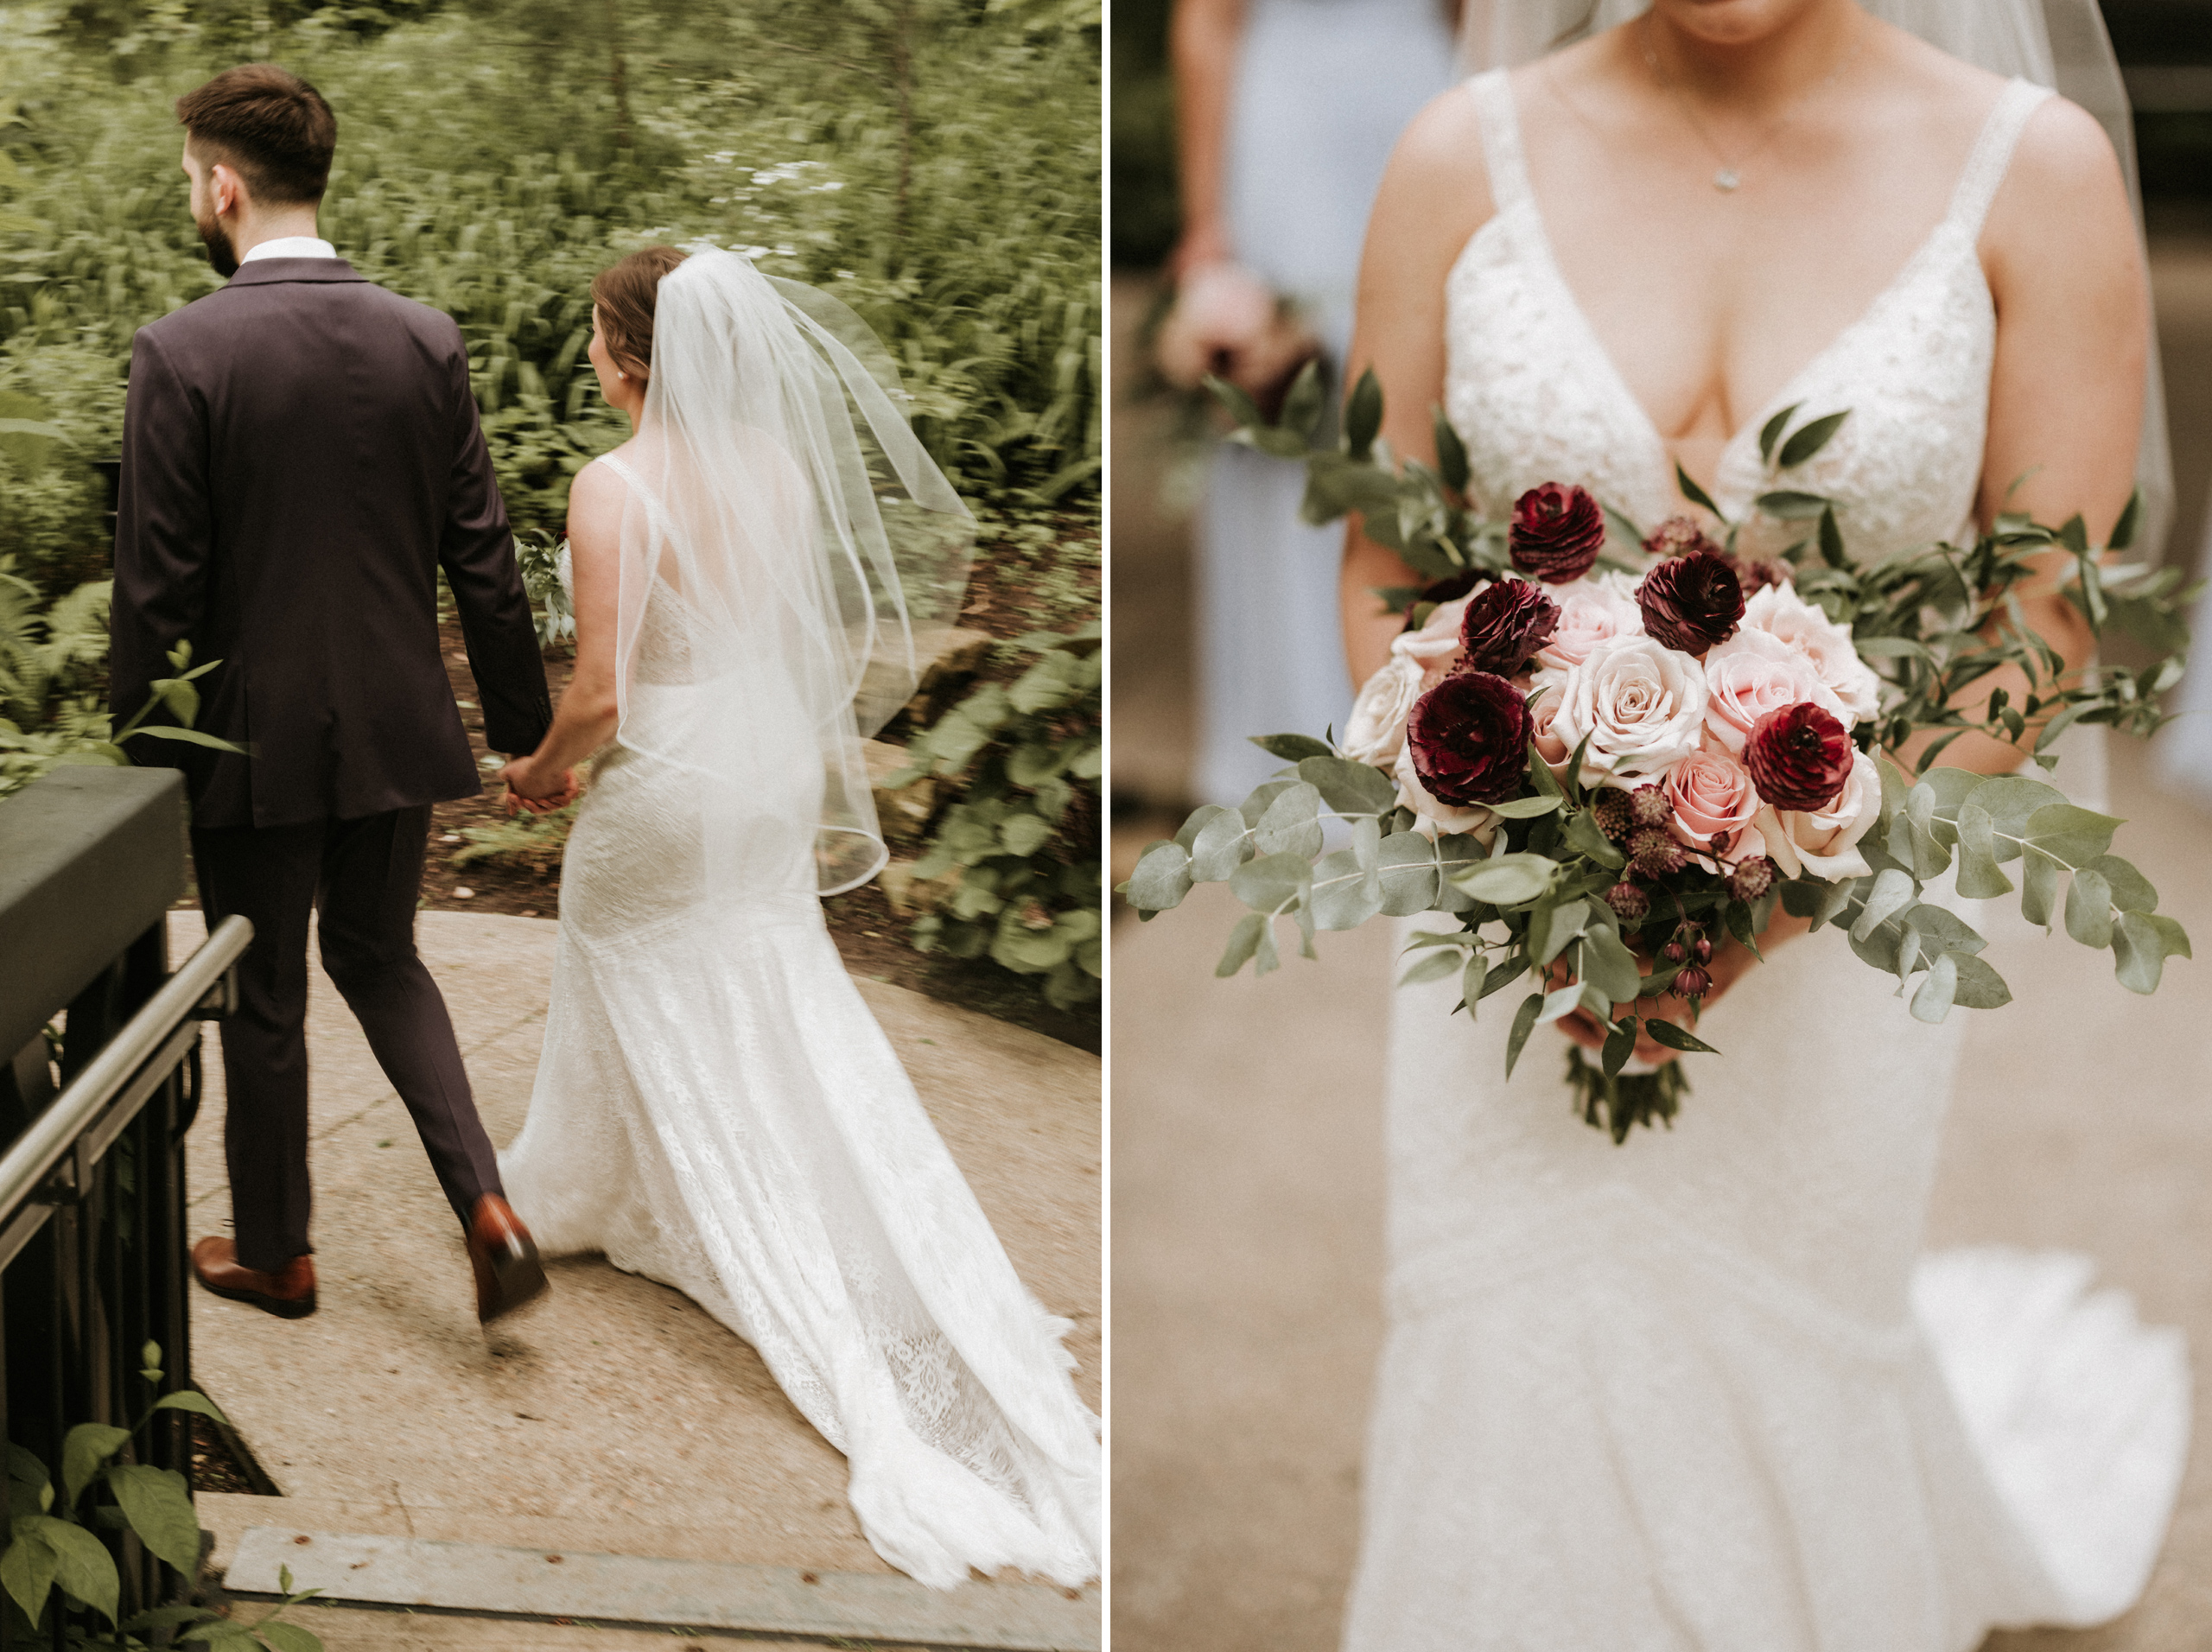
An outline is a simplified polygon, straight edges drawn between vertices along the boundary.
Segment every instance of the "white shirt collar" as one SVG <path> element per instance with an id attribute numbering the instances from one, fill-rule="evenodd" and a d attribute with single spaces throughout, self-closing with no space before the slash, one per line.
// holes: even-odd
<path id="1" fill-rule="evenodd" d="M 292 236 L 275 238 L 259 243 L 242 256 L 240 264 L 265 258 L 285 257 L 334 258 L 338 256 L 333 245 L 326 240 L 312 237 Z"/>

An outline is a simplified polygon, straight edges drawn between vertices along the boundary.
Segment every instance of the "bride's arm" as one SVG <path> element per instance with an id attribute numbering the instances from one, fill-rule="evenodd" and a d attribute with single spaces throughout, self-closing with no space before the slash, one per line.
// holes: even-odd
<path id="1" fill-rule="evenodd" d="M 549 731 L 536 751 L 509 764 L 501 775 L 513 797 L 538 806 L 535 812 L 563 805 L 575 795 L 573 766 L 598 749 L 614 733 L 618 714 L 614 639 L 617 626 L 620 545 L 626 484 L 605 466 L 590 465 L 578 473 L 572 485 L 568 520 L 572 605 L 575 625 L 574 670 Z"/>
<path id="2" fill-rule="evenodd" d="M 1356 324 L 1344 382 L 1347 390 L 1371 366 L 1385 394 L 1382 436 L 1397 455 L 1434 462 L 1431 410 L 1442 401 L 1445 372 L 1445 279 L 1452 264 L 1493 209 L 1480 162 L 1481 138 L 1473 99 L 1460 87 L 1433 99 L 1413 121 L 1394 150 L 1371 213 L 1359 277 Z M 1421 583 L 1419 578 L 1395 553 L 1367 538 L 1355 519 L 1348 530 L 1339 582 L 1346 656 L 1355 685 L 1363 682 L 1383 664 L 1401 622 L 1376 600 L 1376 589 Z"/>
<path id="3" fill-rule="evenodd" d="M 1986 225 L 1980 250 L 1999 316 L 1979 516 L 1986 529 L 2000 511 L 2022 511 L 2050 525 L 2081 513 L 2092 543 L 2104 541 L 2133 492 L 2148 352 L 2150 308 L 2147 282 L 2122 173 L 2104 130 L 2079 107 L 2052 98 L 2031 118 Z M 2039 575 L 2018 587 L 2024 619 L 2063 658 L 2069 683 L 2094 658 L 2094 638 L 2080 612 L 2056 589 L 2074 562 L 2068 552 L 2046 552 Z M 1988 774 L 2012 771 L 2024 760 L 2021 747 L 1972 733 L 1951 743 L 1941 762 Z M 1958 704 L 1978 720 L 1992 690 L 2001 686 L 2016 706 L 2031 691 L 2024 672 L 2007 667 L 1977 682 Z M 1918 736 L 1904 748 L 1909 766 L 1935 735 Z"/>

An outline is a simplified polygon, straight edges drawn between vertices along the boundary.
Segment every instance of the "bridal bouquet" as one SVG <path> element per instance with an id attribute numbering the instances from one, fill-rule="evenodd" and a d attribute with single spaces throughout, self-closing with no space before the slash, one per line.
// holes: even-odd
<path id="1" fill-rule="evenodd" d="M 1630 1071 L 1638 1032 L 1674 1051 L 1717 1053 L 1690 1030 L 1644 1007 L 1665 994 L 1700 1007 L 1715 944 L 1758 944 L 1776 907 L 1841 933 L 1865 963 L 1895 976 L 1919 1020 L 2010 1001 L 1978 933 L 1923 890 L 1955 865 L 1961 896 L 2017 894 L 2029 920 L 2113 953 L 2121 985 L 2147 994 L 2189 940 L 2135 867 L 2108 852 L 2119 820 L 2076 806 L 2044 780 L 1935 766 L 1942 748 L 1969 730 L 2017 745 L 2048 772 L 2056 736 L 2078 721 L 2152 733 L 2187 645 L 2179 571 L 2104 566 L 2078 517 L 2056 531 L 2011 514 L 1969 547 L 1942 544 L 1868 567 L 1850 557 L 1828 499 L 1780 484 L 1831 439 L 1848 414 L 1770 420 L 1758 445 L 1776 483 L 1755 502 L 1761 517 L 1796 526 L 1794 541 L 1771 558 L 1738 553 L 1741 529 L 1679 471 L 1682 492 L 1722 524 L 1719 540 L 1681 516 L 1643 534 L 1578 486 L 1551 482 L 1522 495 L 1503 524 L 1465 509 L 1465 452 L 1439 415 L 1437 467 L 1394 463 L 1376 439 L 1382 401 L 1370 373 L 1353 392 L 1337 449 L 1307 451 L 1321 398 L 1309 371 L 1273 426 L 1232 389 L 1217 384 L 1249 444 L 1307 464 L 1307 518 L 1325 522 L 1350 510 L 1429 582 L 1382 595 L 1408 615 L 1386 664 L 1363 687 L 1343 734 L 1259 737 L 1287 766 L 1235 810 L 1207 805 L 1143 854 L 1122 893 L 1146 919 L 1178 905 L 1197 882 L 1225 881 L 1245 905 L 1217 973 L 1276 968 L 1275 923 L 1290 919 L 1309 958 L 1316 931 L 1433 911 L 1458 926 L 1415 935 L 1406 983 L 1458 975 L 1464 1009 L 1525 980 L 1506 1047 L 1509 1075 L 1535 1026 L 1582 1009 L 1606 1029 L 1599 1060 L 1569 1048 L 1569 1081 L 1583 1118 L 1622 1141 L 1634 1125 L 1672 1119 L 1688 1087 L 1679 1063 Z M 2100 666 L 2078 681 L 2022 616 L 2015 588 L 2053 546 L 2075 558 L 2064 588 L 2098 636 L 2120 625 L 2161 656 L 2139 671 Z M 2031 689 L 2018 704 L 1999 686 L 1972 715 L 1958 705 L 1970 685 L 2005 664 L 2021 669 Z M 2137 514 L 2132 504 L 2104 550 L 2125 550 Z M 1324 810 L 1346 823 L 1328 853 Z M 1903 750 L 1933 730 L 1907 770 Z"/>

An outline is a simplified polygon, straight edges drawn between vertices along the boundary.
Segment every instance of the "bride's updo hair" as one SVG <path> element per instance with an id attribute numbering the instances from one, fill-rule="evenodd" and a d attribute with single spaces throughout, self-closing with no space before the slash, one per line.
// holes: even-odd
<path id="1" fill-rule="evenodd" d="M 685 254 L 667 245 L 652 245 L 634 251 L 596 275 L 591 287 L 591 296 L 608 353 L 619 365 L 641 384 L 649 378 L 658 286 L 665 276 L 684 261 Z"/>

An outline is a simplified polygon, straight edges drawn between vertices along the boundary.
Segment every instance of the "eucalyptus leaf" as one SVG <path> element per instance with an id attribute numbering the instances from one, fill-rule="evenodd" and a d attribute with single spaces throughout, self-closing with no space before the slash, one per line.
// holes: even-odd
<path id="1" fill-rule="evenodd" d="M 1549 1025 L 1583 1006 L 1583 986 L 1578 982 L 1550 991 L 1543 995 L 1541 1006 L 1535 1019 L 1538 1025 Z M 1609 1005 L 1605 1013 L 1611 1013 Z"/>
<path id="2" fill-rule="evenodd" d="M 1255 827 L 1279 796 L 1302 783 L 1294 776 L 1279 776 L 1260 784 L 1238 806 L 1238 811 L 1248 827 Z"/>
<path id="3" fill-rule="evenodd" d="M 1255 952 L 1255 978 L 1262 977 L 1280 967 L 1280 960 L 1274 936 L 1272 919 L 1264 914 Z"/>
<path id="4" fill-rule="evenodd" d="M 2095 873 L 2106 880 L 2112 905 L 2124 912 L 2151 912 L 2157 908 L 2158 896 L 2155 888 L 2131 863 L 2107 854 L 2087 862 L 2082 870 Z"/>
<path id="5" fill-rule="evenodd" d="M 1173 842 L 1161 841 L 1147 846 L 1122 892 L 1131 906 L 1147 911 L 1168 910 L 1179 905 L 1193 886 L 1190 871 L 1191 859 L 1185 849 Z"/>
<path id="6" fill-rule="evenodd" d="M 1452 882 L 1473 899 L 1502 907 L 1516 905 L 1536 899 L 1551 886 L 1556 874 L 1556 863 L 1541 855 L 1524 853 L 1510 853 L 1488 861 L 1469 872 L 1452 875 Z"/>
<path id="7" fill-rule="evenodd" d="M 1611 931 L 1599 927 L 1588 932 L 1581 941 L 1581 975 L 1605 994 L 1611 1004 L 1633 1002 L 1639 991 L 1640 972 L 1634 957 L 1624 943 Z"/>
<path id="8" fill-rule="evenodd" d="M 2040 807 L 2029 817 L 2021 834 L 2024 842 L 2069 867 L 2082 867 L 2106 852 L 2121 820 L 2063 803 Z"/>
<path id="9" fill-rule="evenodd" d="M 1254 852 L 1245 817 L 1238 811 L 1222 809 L 1199 830 L 1191 848 L 1189 872 L 1194 882 L 1226 881 Z"/>
<path id="10" fill-rule="evenodd" d="M 2113 944 L 2116 960 L 2116 974 L 2122 986 L 2145 995 L 2155 991 L 2161 977 L 2164 957 L 2193 956 L 2183 928 L 2174 919 L 2158 915 L 2130 912 L 2123 914 L 2115 925 Z"/>
<path id="11" fill-rule="evenodd" d="M 1322 801 L 1319 790 L 1302 780 L 1275 797 L 1253 830 L 1253 844 L 1260 857 L 1268 858 L 1283 855 L 1297 855 L 1308 861 L 1322 849 L 1325 839 L 1318 817 Z"/>
<path id="12" fill-rule="evenodd" d="M 1531 916 L 1528 938 L 1529 955 L 1537 966 L 1548 966 L 1586 926 L 1590 910 L 1586 901 L 1576 900 L 1551 905 L 1541 905 Z"/>
<path id="13" fill-rule="evenodd" d="M 1626 866 L 1626 855 L 1605 835 L 1587 810 L 1578 812 L 1567 822 L 1564 836 L 1568 845 L 1597 863 L 1617 872 Z"/>
<path id="14" fill-rule="evenodd" d="M 2015 886 L 2000 868 L 1989 814 L 1977 804 L 1969 802 L 1961 807 L 1957 819 L 1959 840 L 1959 872 L 1955 888 L 1961 897 L 1986 899 L 2010 893 Z"/>
<path id="15" fill-rule="evenodd" d="M 1967 799 L 1990 816 L 1996 861 L 2006 862 L 2019 855 L 2019 842 L 2029 817 L 2039 809 L 2050 804 L 2066 803 L 2065 796 L 2054 787 L 2023 776 L 2009 775 L 1986 778 L 1969 793 Z"/>
<path id="16" fill-rule="evenodd" d="M 1314 866 L 1312 898 L 1308 905 L 1314 923 L 1325 930 L 1343 931 L 1355 928 L 1382 912 L 1382 901 L 1380 875 L 1373 867 L 1362 867 L 1357 849 L 1347 848 L 1327 854 Z"/>
<path id="17" fill-rule="evenodd" d="M 2026 921 L 2049 930 L 2058 905 L 2063 869 L 2058 862 L 2039 853 L 2024 855 L 2020 911 Z"/>
<path id="18" fill-rule="evenodd" d="M 1236 975 L 1253 956 L 1259 944 L 1266 920 L 1259 912 L 1248 912 L 1238 919 L 1232 928 L 1227 948 L 1216 969 L 1217 978 L 1227 978 Z"/>
<path id="19" fill-rule="evenodd" d="M 1565 799 L 1562 796 L 1552 795 L 1517 798 L 1501 804 L 1488 805 L 1493 814 L 1505 819 L 1524 819 L 1534 818 L 1555 812 L 1564 806 Z"/>
<path id="20" fill-rule="evenodd" d="M 1996 1008 L 2012 1001 L 2008 987 L 1995 969 L 1982 958 L 1954 953 L 1945 955 L 1955 968 L 1957 981 L 1953 1000 L 1956 1005 L 1972 1008 Z"/>
<path id="21" fill-rule="evenodd" d="M 1314 786 L 1327 806 L 1341 815 L 1387 813 L 1395 804 L 1396 788 L 1390 778 L 1373 766 L 1335 755 L 1307 755 L 1298 761 L 1299 778 Z"/>
<path id="22" fill-rule="evenodd" d="M 1387 835 L 1381 839 L 1377 851 L 1382 912 L 1388 916 L 1411 916 L 1433 909 L 1440 892 L 1436 846 L 1422 835 L 1409 831 Z"/>
<path id="23" fill-rule="evenodd" d="M 1208 804 L 1200 806 L 1191 814 L 1176 833 L 1173 841 L 1185 850 L 1194 854 L 1198 837 L 1205 827 L 1218 818 L 1230 817 L 1236 819 L 1241 830 L 1243 823 L 1241 814 L 1218 805 Z"/>
<path id="24" fill-rule="evenodd" d="M 1936 957 L 1910 1001 L 1910 1011 L 1914 1019 L 1930 1024 L 1940 1024 L 1947 1016 L 1953 1004 L 1958 983 L 1957 960 L 1948 953 Z"/>
<path id="25" fill-rule="evenodd" d="M 2110 885 L 2101 874 L 2085 867 L 2075 873 L 2068 889 L 2064 910 L 2065 926 L 2070 937 L 2081 944 L 2101 950 L 2112 944 L 2113 917 Z"/>
<path id="26" fill-rule="evenodd" d="M 1853 940 L 1865 942 L 1879 924 L 1912 902 L 1919 892 L 1910 874 L 1892 867 L 1877 874 L 1861 912 L 1850 933 Z"/>
<path id="27" fill-rule="evenodd" d="M 1286 912 L 1292 904 L 1303 897 L 1310 885 L 1314 866 L 1307 856 L 1294 851 L 1262 855 L 1239 867 L 1229 881 L 1231 893 L 1255 912 L 1272 913 Z"/>

